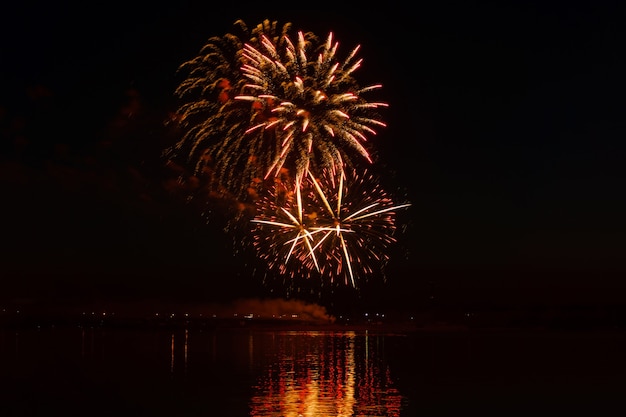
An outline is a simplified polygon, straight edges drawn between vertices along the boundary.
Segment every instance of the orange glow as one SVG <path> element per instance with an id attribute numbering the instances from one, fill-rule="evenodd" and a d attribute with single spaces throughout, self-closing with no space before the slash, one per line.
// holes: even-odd
<path id="1" fill-rule="evenodd" d="M 258 381 L 255 394 L 251 400 L 251 416 L 261 416 L 278 415 L 288 417 L 307 416 L 312 417 L 333 416 L 346 417 L 356 415 L 369 415 L 400 416 L 402 397 L 392 383 L 387 369 L 381 366 L 382 353 L 376 347 L 377 343 L 367 336 L 358 336 L 353 332 L 326 333 L 318 332 L 285 332 L 275 339 L 278 344 L 278 353 L 274 363 L 267 365 L 266 373 Z M 356 361 L 360 357 L 364 357 L 364 361 Z"/>

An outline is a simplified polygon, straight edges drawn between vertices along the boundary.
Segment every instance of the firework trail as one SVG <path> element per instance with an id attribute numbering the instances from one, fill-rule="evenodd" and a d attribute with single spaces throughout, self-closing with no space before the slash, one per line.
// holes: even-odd
<path id="1" fill-rule="evenodd" d="M 380 186 L 376 178 L 368 172 L 358 173 L 354 170 L 342 170 L 338 174 L 328 170 L 316 179 L 309 171 L 302 181 L 296 179 L 295 188 L 286 187 L 282 184 L 276 184 L 271 193 L 259 201 L 257 215 L 253 220 L 255 245 L 259 257 L 280 274 L 295 278 L 301 277 L 310 278 L 315 276 L 333 283 L 343 278 L 344 283 L 357 287 L 357 282 L 383 269 L 388 260 L 387 249 L 394 241 L 396 211 L 409 207 L 409 203 L 396 205 Z"/>
<path id="2" fill-rule="evenodd" d="M 182 64 L 178 70 L 187 74 L 187 78 L 180 84 L 175 93 L 183 103 L 177 111 L 177 118 L 184 132 L 182 139 L 165 153 L 171 159 L 182 156 L 191 164 L 195 175 L 208 177 L 218 193 L 230 194 L 243 200 L 254 199 L 267 183 L 272 184 L 273 178 L 286 172 L 301 183 L 307 171 L 315 173 L 325 171 L 338 172 L 353 165 L 355 159 L 373 162 L 368 139 L 386 124 L 380 120 L 379 110 L 388 104 L 365 100 L 368 93 L 380 89 L 380 85 L 361 87 L 353 76 L 362 63 L 358 56 L 358 45 L 341 61 L 338 54 L 339 45 L 330 32 L 323 42 L 312 33 L 299 32 L 292 36 L 290 22 L 281 27 L 267 20 L 250 30 L 242 21 L 235 22 L 242 34 L 210 38 L 197 57 Z"/>

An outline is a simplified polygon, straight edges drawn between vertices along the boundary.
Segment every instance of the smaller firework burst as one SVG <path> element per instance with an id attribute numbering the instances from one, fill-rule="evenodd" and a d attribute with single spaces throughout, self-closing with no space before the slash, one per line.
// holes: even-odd
<path id="1" fill-rule="evenodd" d="M 317 179 L 309 171 L 301 182 L 296 181 L 295 187 L 286 187 L 284 183 L 277 183 L 268 194 L 259 201 L 257 214 L 253 220 L 255 245 L 259 257 L 267 263 L 269 268 L 292 278 L 305 278 L 318 277 L 322 280 L 332 283 L 342 281 L 356 288 L 358 280 L 382 271 L 388 260 L 387 249 L 395 240 L 395 211 L 411 206 L 407 203 L 396 205 L 382 188 L 376 178 L 367 172 L 359 174 L 352 170 L 335 172 L 327 170 Z"/>

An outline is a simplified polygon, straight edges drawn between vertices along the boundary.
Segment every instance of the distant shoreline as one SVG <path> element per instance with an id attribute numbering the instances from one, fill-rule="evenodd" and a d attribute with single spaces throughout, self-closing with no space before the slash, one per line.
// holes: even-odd
<path id="1" fill-rule="evenodd" d="M 358 322 L 352 321 L 330 322 L 287 319 L 252 319 L 218 318 L 166 320 L 139 318 L 103 318 L 83 319 L 72 318 L 31 317 L 9 320 L 0 318 L 0 331 L 18 331 L 79 328 L 108 329 L 127 331 L 179 331 L 183 330 L 216 332 L 225 331 L 260 331 L 306 333 L 341 333 L 352 332 L 360 334 L 383 335 L 401 335 L 440 333 L 459 334 L 471 332 L 487 333 L 494 332 L 538 332 L 542 333 L 557 332 L 613 332 L 622 333 L 626 332 L 626 327 L 609 323 L 593 325 L 541 325 L 471 325 L 442 322 L 423 323 L 409 322 Z"/>

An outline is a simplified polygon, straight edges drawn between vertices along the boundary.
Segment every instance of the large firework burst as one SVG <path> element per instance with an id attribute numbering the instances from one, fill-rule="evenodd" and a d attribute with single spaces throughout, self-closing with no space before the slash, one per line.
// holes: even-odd
<path id="1" fill-rule="evenodd" d="M 252 221 L 255 225 L 254 235 L 258 256 L 267 263 L 269 268 L 292 278 L 318 276 L 333 282 L 343 279 L 344 283 L 357 287 L 357 281 L 383 269 L 388 260 L 387 247 L 395 241 L 395 211 L 409 207 L 409 203 L 396 205 L 382 188 L 374 176 L 366 171 L 359 173 L 354 170 L 342 170 L 337 173 L 327 169 L 318 179 L 309 172 L 300 179 L 296 179 L 295 188 L 286 187 L 281 183 L 275 185 L 271 193 L 259 200 L 257 214 Z"/>
<path id="2" fill-rule="evenodd" d="M 266 20 L 249 31 L 243 21 L 235 22 L 243 34 L 210 38 L 197 57 L 182 64 L 180 70 L 188 75 L 176 90 L 176 95 L 183 101 L 176 114 L 185 132 L 181 140 L 165 153 L 170 157 L 184 155 L 193 166 L 195 174 L 209 176 L 217 190 L 244 199 L 262 188 L 265 183 L 286 170 L 301 184 L 307 170 L 315 173 L 324 171 L 339 172 L 352 165 L 355 157 L 371 162 L 372 158 L 367 140 L 385 125 L 377 112 L 385 103 L 365 100 L 369 92 L 379 89 L 380 85 L 360 87 L 353 75 L 363 61 L 357 58 L 359 47 L 354 48 L 342 61 L 338 55 L 338 44 L 330 32 L 323 42 L 312 33 L 297 32 L 292 38 L 290 22 L 279 28 L 277 23 Z"/>

